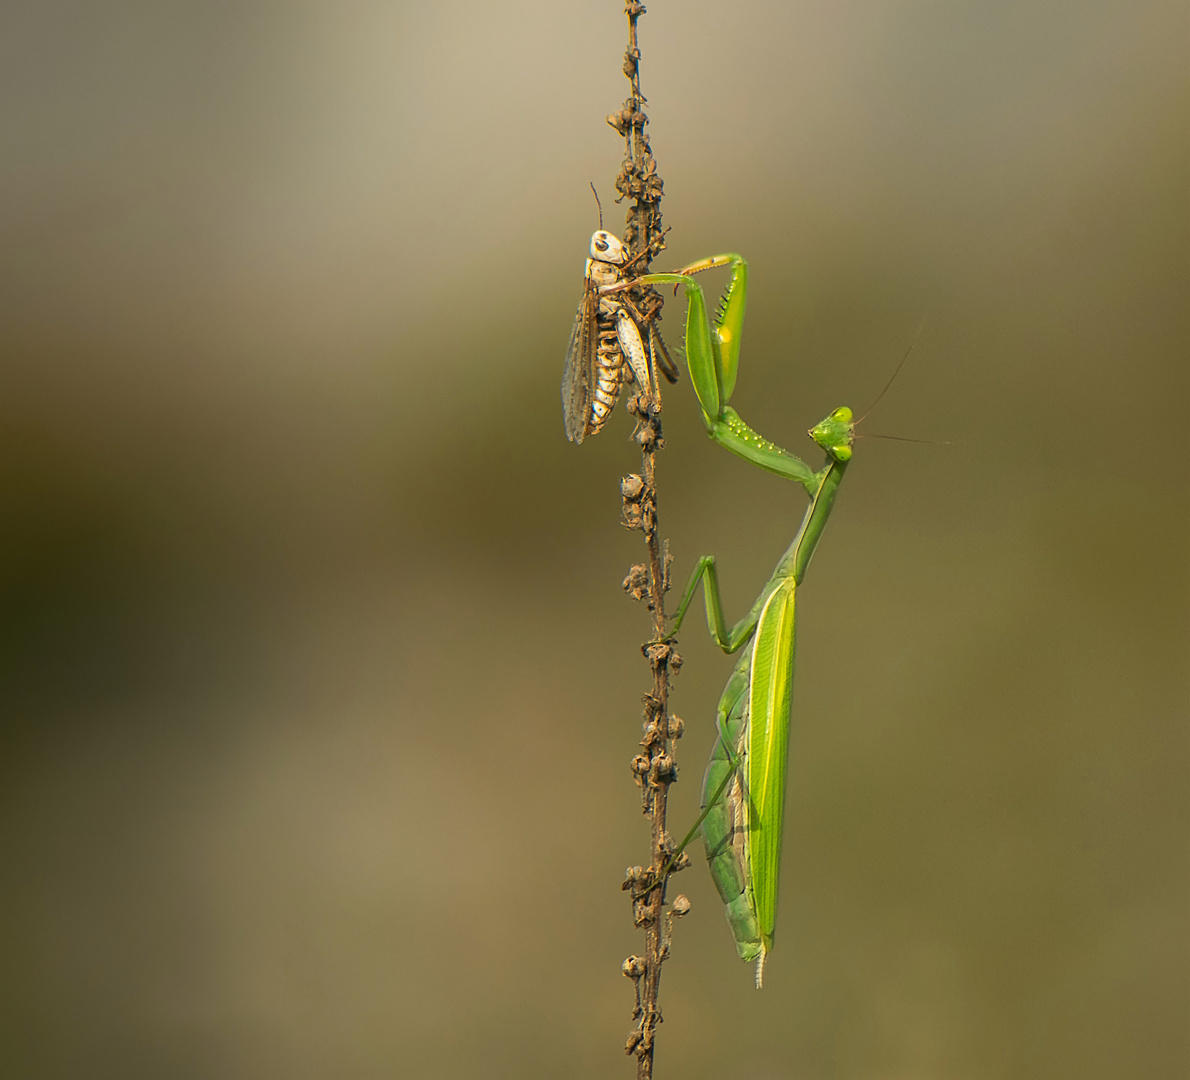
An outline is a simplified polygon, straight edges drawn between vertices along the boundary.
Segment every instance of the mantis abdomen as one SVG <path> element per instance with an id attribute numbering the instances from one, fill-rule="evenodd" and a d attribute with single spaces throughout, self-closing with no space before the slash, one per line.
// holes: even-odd
<path id="1" fill-rule="evenodd" d="M 748 689 L 751 671 L 751 650 L 746 650 L 740 657 L 719 701 L 717 722 L 719 732 L 705 773 L 702 794 L 702 808 L 705 813 L 702 829 L 708 863 L 741 959 L 749 962 L 759 957 L 762 947 L 761 934 L 757 923 L 746 855 L 748 823 L 748 809 L 742 773 L 746 765 L 746 733 L 749 700 Z"/>

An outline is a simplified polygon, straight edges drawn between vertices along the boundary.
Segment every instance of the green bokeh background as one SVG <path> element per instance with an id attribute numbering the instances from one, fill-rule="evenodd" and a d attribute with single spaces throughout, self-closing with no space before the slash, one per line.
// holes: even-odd
<path id="1" fill-rule="evenodd" d="M 580 449 L 563 439 L 557 389 L 599 185 L 608 211 L 622 144 L 603 120 L 625 97 L 621 3 L 12 4 L 0 14 L 0 364 L 3 645 L 0 1072 L 11 1077 L 223 1080 L 631 1076 L 621 1054 L 633 995 L 618 966 L 640 944 L 618 881 L 646 852 L 646 829 L 627 765 L 638 737 L 646 615 L 618 590 L 641 545 L 618 525 L 618 477 L 638 467 L 623 413 Z M 1190 118 L 1185 4 L 1160 1 L 657 3 L 642 22 L 643 78 L 672 233 L 661 269 L 724 249 L 745 252 L 753 270 L 737 407 L 770 438 L 809 451 L 803 431 L 835 405 L 867 406 L 926 317 L 917 350 L 865 428 L 942 443 L 861 442 L 802 600 L 780 935 L 761 995 L 735 953 L 702 861 L 679 879 L 693 902 L 665 971 L 659 1078 L 1182 1078 L 1190 1068 L 1190 814 L 1187 361 L 1190 356 Z M 801 515 L 799 491 L 719 451 L 703 437 L 688 385 L 669 392 L 659 508 L 680 577 L 702 552 L 718 554 L 732 616 L 749 605 Z M 693 818 L 715 699 L 729 667 L 692 621 L 673 707 L 686 719 L 674 827 Z M 670 305 L 664 328 L 679 342 L 680 304 Z"/>

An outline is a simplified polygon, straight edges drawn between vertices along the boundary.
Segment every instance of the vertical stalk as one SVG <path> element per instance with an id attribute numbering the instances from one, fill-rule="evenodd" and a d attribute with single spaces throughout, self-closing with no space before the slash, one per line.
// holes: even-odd
<path id="1" fill-rule="evenodd" d="M 660 396 L 655 387 L 638 387 L 625 406 L 636 419 L 634 438 L 642 449 L 641 473 L 628 476 L 621 483 L 624 525 L 643 532 L 648 562 L 632 567 L 623 588 L 636 600 L 646 600 L 652 619 L 652 638 L 641 649 L 650 664 L 653 680 L 652 690 L 644 696 L 644 734 L 631 768 L 641 789 L 643 810 L 650 821 L 650 864 L 629 868 L 623 886 L 632 898 L 634 924 L 645 929 L 644 956 L 630 956 L 623 964 L 624 974 L 634 980 L 637 999 L 625 1052 L 637 1055 L 637 1080 L 649 1080 L 653 1075 L 655 1035 L 662 1018 L 658 1002 L 662 965 L 668 955 L 673 919 L 690 908 L 687 899 L 678 896 L 669 912 L 665 911 L 666 882 L 661 874 L 674 849 L 666 830 L 667 792 L 677 773 L 671 741 L 681 736 L 682 722 L 669 714 L 669 676 L 680 668 L 681 658 L 666 639 L 664 598 L 669 586 L 669 558 L 666 544 L 659 538 L 656 479 L 656 455 L 663 447 Z M 623 67 L 631 92 L 618 113 L 610 114 L 607 122 L 625 138 L 625 158 L 616 182 L 619 200 L 629 200 L 624 242 L 642 275 L 664 246 L 660 205 L 663 187 L 646 133 L 645 99 L 640 90 L 637 22 L 646 9 L 638 1 L 626 0 L 629 40 Z M 628 292 L 649 323 L 659 320 L 663 298 L 650 286 L 634 286 Z"/>

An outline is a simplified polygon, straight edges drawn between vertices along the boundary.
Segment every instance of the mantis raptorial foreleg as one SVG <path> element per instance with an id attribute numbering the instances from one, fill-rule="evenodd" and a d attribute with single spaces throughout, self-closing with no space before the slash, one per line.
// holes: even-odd
<path id="1" fill-rule="evenodd" d="M 651 274 L 639 279 L 643 283 L 671 283 L 684 286 L 687 302 L 686 345 L 690 377 L 700 404 L 704 425 L 710 437 L 725 448 L 766 470 L 796 481 L 813 497 L 819 476 L 801 459 L 761 436 L 742 420 L 729 403 L 735 387 L 746 302 L 748 269 L 746 261 L 738 254 L 728 253 L 697 261 L 674 273 Z M 729 280 L 714 320 L 709 322 L 703 290 L 692 275 L 719 266 L 730 266 Z"/>

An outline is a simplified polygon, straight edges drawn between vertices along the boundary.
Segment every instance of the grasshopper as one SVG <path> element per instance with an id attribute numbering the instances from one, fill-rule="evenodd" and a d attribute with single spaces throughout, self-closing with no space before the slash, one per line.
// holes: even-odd
<path id="1" fill-rule="evenodd" d="M 561 392 L 565 430 L 569 440 L 578 443 L 602 430 L 616 402 L 625 379 L 631 379 L 655 401 L 659 398 L 655 372 L 659 367 L 669 382 L 676 382 L 677 373 L 658 330 L 655 316 L 646 316 L 626 293 L 643 279 L 631 269 L 645 254 L 631 257 L 618 237 L 602 229 L 602 219 L 598 230 L 592 235 L 585 269 L 583 297 L 578 307 L 567 349 Z"/>

